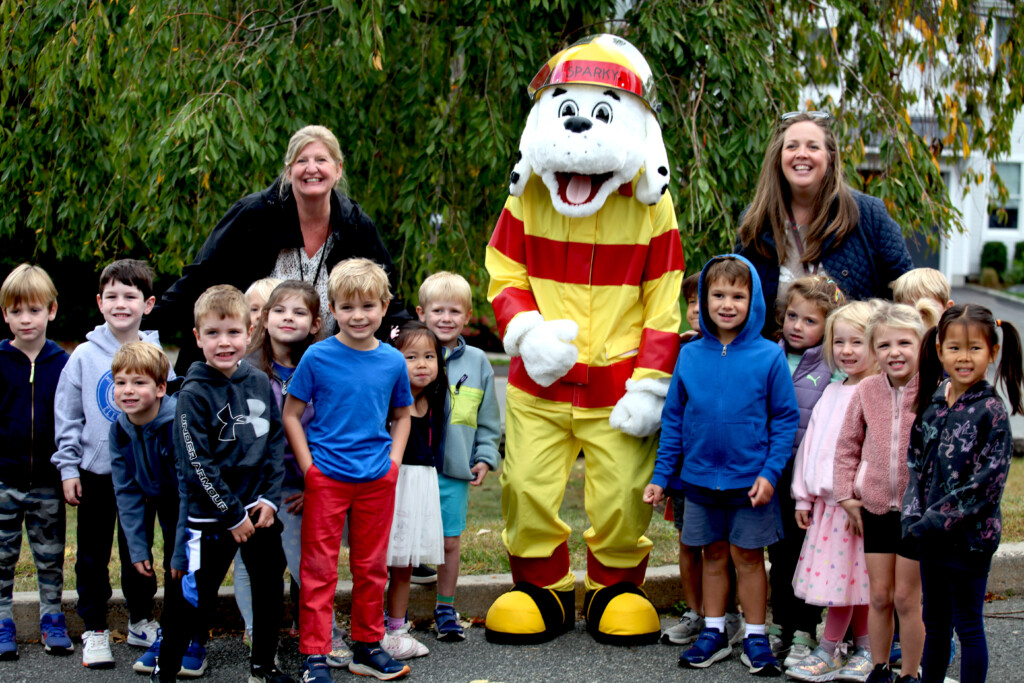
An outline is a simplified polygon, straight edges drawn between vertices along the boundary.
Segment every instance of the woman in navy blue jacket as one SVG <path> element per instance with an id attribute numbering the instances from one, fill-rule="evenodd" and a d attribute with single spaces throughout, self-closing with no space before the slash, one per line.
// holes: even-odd
<path id="1" fill-rule="evenodd" d="M 849 300 L 862 300 L 874 297 L 891 298 L 889 284 L 913 266 L 901 229 L 891 218 L 881 200 L 852 190 L 846 185 L 836 139 L 826 112 L 798 112 L 784 114 L 766 151 L 754 199 L 741 218 L 737 251 L 752 262 L 761 280 L 767 311 L 772 312 L 781 287 L 793 279 L 823 271 L 836 282 Z M 778 329 L 774 316 L 767 315 L 763 335 L 772 339 Z"/>

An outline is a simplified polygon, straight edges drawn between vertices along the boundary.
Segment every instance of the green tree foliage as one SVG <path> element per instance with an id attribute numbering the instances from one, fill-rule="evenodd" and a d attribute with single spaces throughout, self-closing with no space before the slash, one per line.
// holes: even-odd
<path id="1" fill-rule="evenodd" d="M 229 0 L 83 2 L 0 0 L 0 234 L 13 249 L 6 258 L 51 258 L 101 263 L 126 253 L 151 259 L 161 273 L 178 274 L 231 202 L 272 182 L 291 132 L 310 122 L 333 128 L 344 149 L 351 195 L 373 216 L 398 263 L 406 297 L 428 272 L 447 267 L 468 275 L 481 299 L 486 286 L 482 252 L 506 194 L 507 177 L 529 106 L 524 87 L 550 54 L 589 32 L 611 31 L 629 37 L 649 59 L 658 81 L 685 254 L 691 265 L 731 245 L 739 213 L 752 196 L 767 139 L 781 111 L 824 107 L 835 115 L 851 180 L 883 199 L 905 231 L 959 226 L 938 173 L 940 147 L 961 156 L 980 149 L 993 158 L 1008 151 L 1010 128 L 1024 101 L 1023 60 L 1024 23 L 1019 3 L 997 54 L 992 11 L 954 0 L 860 2 L 768 1 L 584 2 L 580 0 L 491 0 L 324 2 L 278 0 L 261 7 Z M 937 135 L 925 140 L 911 128 L 911 112 L 935 119 Z M 862 181 L 856 172 L 874 146 L 880 153 L 877 172 Z M 805 87 L 815 95 L 799 102 Z"/>

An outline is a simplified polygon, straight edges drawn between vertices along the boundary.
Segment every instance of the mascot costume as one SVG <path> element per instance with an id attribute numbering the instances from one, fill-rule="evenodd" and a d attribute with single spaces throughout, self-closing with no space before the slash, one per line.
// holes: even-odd
<path id="1" fill-rule="evenodd" d="M 571 528 L 557 516 L 572 466 L 582 449 L 586 465 L 585 504 L 591 526 L 583 535 L 588 548 L 584 608 L 588 631 L 600 642 L 623 644 L 655 643 L 661 633 L 659 616 L 641 588 L 652 543 L 645 535 L 653 509 L 642 502 L 642 492 L 653 472 L 661 410 L 679 348 L 680 299 L 683 259 L 673 204 L 668 189 L 668 160 L 656 114 L 658 108 L 649 66 L 629 42 L 610 34 L 588 37 L 551 58 L 527 89 L 534 103 L 520 141 L 520 156 L 511 174 L 510 193 L 487 248 L 489 294 L 506 351 L 512 356 L 506 407 L 506 457 L 501 482 L 506 544 L 515 586 L 493 603 L 486 617 L 487 638 L 494 643 L 538 643 L 571 629 L 575 622 L 575 583 L 567 543 Z"/>

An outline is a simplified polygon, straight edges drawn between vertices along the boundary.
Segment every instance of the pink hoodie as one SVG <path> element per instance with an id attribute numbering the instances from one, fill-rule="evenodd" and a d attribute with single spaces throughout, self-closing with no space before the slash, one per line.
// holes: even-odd
<path id="1" fill-rule="evenodd" d="M 915 419 L 914 406 L 918 391 L 919 376 L 915 375 L 906 386 L 898 389 L 894 388 L 885 373 L 864 379 L 859 383 L 847 409 L 836 450 L 833 479 L 833 491 L 836 502 L 859 497 L 868 513 L 882 515 L 901 506 L 902 497 L 909 480 L 907 457 L 911 429 Z"/>
<path id="2" fill-rule="evenodd" d="M 832 382 L 827 386 L 812 412 L 808 426 L 795 457 L 791 489 L 792 496 L 796 503 L 796 510 L 812 510 L 814 499 L 823 498 L 827 504 L 836 505 L 833 495 L 833 472 L 836 451 L 848 406 L 856 392 L 857 385 L 848 386 L 838 382 Z"/>

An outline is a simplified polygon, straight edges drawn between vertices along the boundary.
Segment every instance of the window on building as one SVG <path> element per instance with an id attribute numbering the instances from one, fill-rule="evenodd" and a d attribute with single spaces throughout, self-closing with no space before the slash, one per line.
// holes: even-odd
<path id="1" fill-rule="evenodd" d="M 1018 216 L 1021 200 L 1021 163 L 995 163 L 995 169 L 1008 191 L 1008 196 L 1005 203 L 990 205 L 989 222 L 989 227 L 996 229 L 1018 229 Z M 990 191 L 994 197 L 997 190 L 993 182 L 990 186 Z"/>

